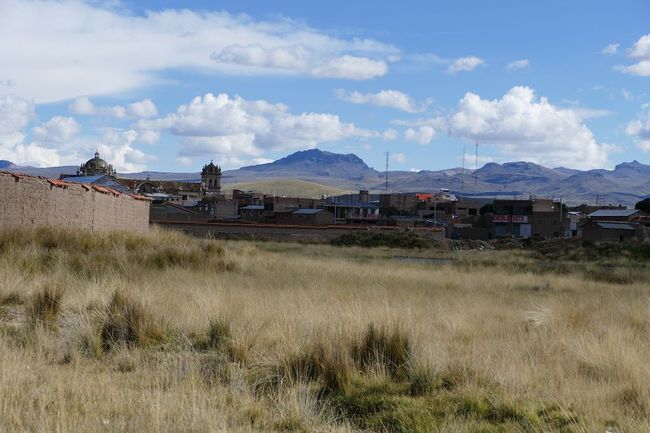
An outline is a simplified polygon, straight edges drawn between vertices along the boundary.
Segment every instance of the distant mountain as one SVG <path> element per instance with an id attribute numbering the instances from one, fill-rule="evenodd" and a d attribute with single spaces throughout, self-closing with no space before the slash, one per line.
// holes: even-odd
<path id="1" fill-rule="evenodd" d="M 267 173 L 272 172 L 274 176 L 281 176 L 285 174 L 337 178 L 342 178 L 351 180 L 356 179 L 363 179 L 369 175 L 374 176 L 378 173 L 366 165 L 364 161 L 354 154 L 340 154 L 314 149 L 299 151 L 271 163 L 244 167 L 238 170 L 241 173 Z"/>
<path id="2" fill-rule="evenodd" d="M 526 197 L 530 195 L 561 199 L 570 204 L 591 203 L 632 204 L 650 195 L 650 166 L 634 161 L 617 165 L 614 170 L 597 169 L 584 171 L 565 168 L 549 168 L 533 163 L 520 161 L 500 164 L 489 163 L 476 170 L 456 168 L 442 170 L 398 171 L 389 171 L 389 190 L 396 192 L 425 192 L 445 187 L 458 194 L 488 198 L 502 196 Z M 382 192 L 385 188 L 385 172 L 374 170 L 355 154 L 340 154 L 313 149 L 294 153 L 271 163 L 249 166 L 234 170 L 223 171 L 223 185 L 284 179 L 295 179 L 322 184 L 345 190 L 367 189 L 373 192 Z M 144 179 L 200 181 L 200 173 L 176 173 L 147 171 L 139 173 L 118 174 L 125 178 Z M 74 173 L 78 167 L 54 167 L 48 168 L 18 167 L 4 160 L 10 165 L 5 169 L 56 178 L 62 173 Z"/>
<path id="3" fill-rule="evenodd" d="M 0 160 L 0 169 L 7 169 L 13 167 L 14 165 L 11 161 L 5 160 Z"/>
<path id="4" fill-rule="evenodd" d="M 5 168 L 6 170 L 13 171 L 35 176 L 41 176 L 49 178 L 58 178 L 62 173 L 71 174 L 75 174 L 78 168 L 77 166 L 67 166 L 45 167 L 19 166 L 15 165 L 10 166 L 12 167 Z"/>

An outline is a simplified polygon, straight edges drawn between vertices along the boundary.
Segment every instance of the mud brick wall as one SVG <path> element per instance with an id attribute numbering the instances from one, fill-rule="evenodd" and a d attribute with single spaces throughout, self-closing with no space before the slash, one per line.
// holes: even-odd
<path id="1" fill-rule="evenodd" d="M 79 184 L 58 182 L 54 185 L 46 179 L 31 176 L 17 175 L 6 172 L 0 172 L 0 229 L 10 227 L 24 227 L 49 226 L 90 230 L 94 231 L 123 230 L 137 232 L 147 232 L 149 225 L 149 202 L 123 194 L 119 195 L 97 191 Z"/>

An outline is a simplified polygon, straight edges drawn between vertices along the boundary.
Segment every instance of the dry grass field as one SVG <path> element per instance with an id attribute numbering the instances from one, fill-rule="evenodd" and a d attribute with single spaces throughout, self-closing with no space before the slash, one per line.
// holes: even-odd
<path id="1" fill-rule="evenodd" d="M 524 251 L 416 251 L 200 240 L 156 230 L 146 236 L 41 231 L 0 233 L 0 432 L 441 432 L 447 433 L 548 432 L 650 432 L 650 272 L 629 257 L 617 261 L 618 268 L 603 268 L 604 263 L 555 262 Z M 452 260 L 395 260 L 402 255 Z"/>

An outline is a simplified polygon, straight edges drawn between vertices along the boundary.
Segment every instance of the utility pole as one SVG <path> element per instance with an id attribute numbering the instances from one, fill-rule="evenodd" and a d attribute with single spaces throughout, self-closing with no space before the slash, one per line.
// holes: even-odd
<path id="1" fill-rule="evenodd" d="M 385 191 L 386 195 L 388 193 L 389 177 L 388 171 L 389 167 L 389 160 L 390 152 L 386 152 L 386 157 L 385 176 Z"/>

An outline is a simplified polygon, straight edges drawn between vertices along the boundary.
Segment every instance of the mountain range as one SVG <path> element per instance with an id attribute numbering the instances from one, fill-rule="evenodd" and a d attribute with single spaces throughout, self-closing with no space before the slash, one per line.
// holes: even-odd
<path id="1" fill-rule="evenodd" d="M 488 163 L 476 170 L 453 168 L 444 170 L 396 171 L 388 171 L 388 189 L 392 192 L 425 192 L 445 187 L 454 193 L 481 197 L 512 196 L 526 197 L 530 195 L 560 199 L 571 204 L 590 203 L 631 205 L 650 195 L 650 166 L 636 161 L 618 164 L 613 170 L 597 169 L 584 171 L 566 168 L 549 168 L 529 162 Z M 340 154 L 314 149 L 297 152 L 270 163 L 244 167 L 223 172 L 222 181 L 223 185 L 274 179 L 299 179 L 348 190 L 368 189 L 372 192 L 384 192 L 386 172 L 369 167 L 364 161 L 354 154 Z M 29 174 L 58 178 L 61 173 L 75 173 L 77 166 L 50 167 L 46 168 L 20 167 L 3 160 L 0 164 L 0 169 L 23 172 Z M 177 173 L 147 171 L 117 175 L 125 178 L 198 181 L 200 173 Z"/>

